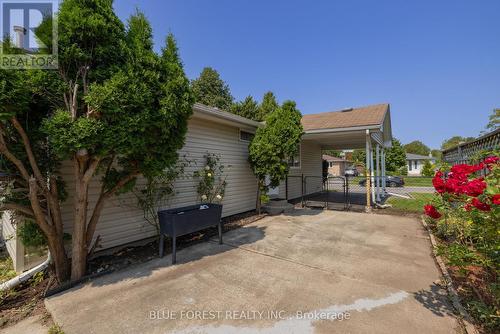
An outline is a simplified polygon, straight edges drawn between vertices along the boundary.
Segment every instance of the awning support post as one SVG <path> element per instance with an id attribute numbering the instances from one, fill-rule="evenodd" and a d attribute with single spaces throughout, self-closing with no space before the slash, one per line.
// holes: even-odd
<path id="1" fill-rule="evenodd" d="M 370 176 L 371 175 L 370 168 L 370 134 L 369 130 L 366 130 L 366 147 L 365 156 L 366 154 L 365 170 L 366 184 L 365 182 L 366 190 L 366 202 L 365 211 L 367 212 L 371 212 L 371 208 L 370 187 L 370 181 L 371 183 Z"/>
<path id="2" fill-rule="evenodd" d="M 376 201 L 375 186 L 375 179 L 374 175 L 375 171 L 374 164 L 374 159 L 375 157 L 373 145 L 370 140 L 370 160 L 371 188 L 371 196 L 372 200 L 375 204 Z"/>
<path id="3" fill-rule="evenodd" d="M 382 193 L 383 197 L 386 197 L 387 193 L 386 192 L 386 155 L 385 148 L 382 148 Z"/>
<path id="4" fill-rule="evenodd" d="M 376 201 L 380 203 L 381 199 L 380 195 L 381 185 L 380 166 L 380 148 L 379 144 L 376 144 L 376 190 Z"/>

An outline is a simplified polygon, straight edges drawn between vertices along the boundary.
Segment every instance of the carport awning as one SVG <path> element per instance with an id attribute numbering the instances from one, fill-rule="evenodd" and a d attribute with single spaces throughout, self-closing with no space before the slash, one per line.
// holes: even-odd
<path id="1" fill-rule="evenodd" d="M 302 140 L 306 142 L 312 142 L 325 149 L 345 150 L 365 148 L 366 158 L 365 164 L 366 188 L 366 206 L 369 211 L 372 201 L 380 203 L 381 199 L 385 194 L 386 175 L 385 160 L 385 149 L 392 146 L 392 134 L 389 104 L 379 104 L 365 107 L 344 109 L 340 111 L 303 115 L 302 122 L 304 132 Z"/>
<path id="2" fill-rule="evenodd" d="M 313 142 L 320 145 L 324 149 L 344 150 L 345 149 L 364 149 L 366 144 L 366 133 L 367 129 L 363 129 L 365 130 L 330 132 L 308 133 L 307 131 L 303 136 L 303 141 Z M 380 145 L 384 145 L 375 131 L 371 133 L 372 141 Z"/>
<path id="3" fill-rule="evenodd" d="M 390 115 L 390 108 L 387 103 L 359 108 L 352 108 L 339 111 L 314 114 L 304 115 L 302 119 L 302 123 L 304 130 L 303 140 L 307 141 L 311 141 L 321 145 L 325 149 L 356 149 L 365 148 L 368 133 L 373 144 L 377 144 L 385 148 L 390 147 L 392 142 L 392 133 Z"/>

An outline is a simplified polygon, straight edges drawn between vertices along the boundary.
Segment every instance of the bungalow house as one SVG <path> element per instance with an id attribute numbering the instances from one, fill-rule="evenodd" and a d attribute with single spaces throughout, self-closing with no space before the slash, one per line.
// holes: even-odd
<path id="1" fill-rule="evenodd" d="M 423 167 L 426 161 L 428 161 L 432 164 L 436 163 L 436 159 L 430 154 L 427 156 L 414 154 L 410 153 L 406 153 L 407 170 L 408 174 L 408 175 L 415 176 L 421 176 L 422 171 L 422 167 Z"/>
<path id="2" fill-rule="evenodd" d="M 382 104 L 367 107 L 315 114 L 304 115 L 302 122 L 305 131 L 297 155 L 291 159 L 289 177 L 273 190 L 279 197 L 291 200 L 306 194 L 311 194 L 322 190 L 322 149 L 354 149 L 365 148 L 367 153 L 367 163 L 373 180 L 385 177 L 385 156 L 384 149 L 391 145 L 392 137 L 389 104 Z M 193 114 L 188 123 L 188 129 L 184 147 L 179 151 L 179 156 L 198 163 L 189 165 L 184 172 L 188 175 L 200 169 L 204 164 L 204 154 L 211 153 L 220 155 L 222 164 L 226 166 L 225 172 L 227 184 L 223 204 L 223 217 L 254 210 L 256 203 L 257 182 L 248 162 L 248 146 L 256 130 L 264 124 L 225 111 L 195 103 Z M 108 249 L 152 237 L 156 234 L 155 228 L 144 221 L 143 212 L 134 204 L 136 200 L 133 194 L 127 193 L 109 201 L 104 209 L 95 233 L 95 237 L 100 236 L 100 249 Z M 167 207 L 177 207 L 195 204 L 199 201 L 196 190 L 197 181 L 192 178 L 182 178 L 175 182 L 175 195 Z M 74 181 L 70 163 L 64 163 L 61 172 L 67 186 L 68 197 L 61 208 L 66 231 L 72 233 Z M 24 256 L 17 237 L 6 237 L 10 254 L 18 265 L 16 270 L 23 271 L 22 260 Z M 384 182 L 380 183 L 372 181 L 373 187 L 367 185 L 366 204 L 368 208 L 383 195 Z M 95 205 L 100 189 L 97 177 L 89 190 L 89 208 Z M 3 215 L 4 231 L 11 231 L 11 225 L 7 215 Z"/>
<path id="3" fill-rule="evenodd" d="M 343 158 L 331 156 L 323 153 L 322 158 L 328 165 L 328 174 L 334 176 L 344 176 L 346 168 L 350 167 L 352 166 L 352 162 L 347 160 Z"/>

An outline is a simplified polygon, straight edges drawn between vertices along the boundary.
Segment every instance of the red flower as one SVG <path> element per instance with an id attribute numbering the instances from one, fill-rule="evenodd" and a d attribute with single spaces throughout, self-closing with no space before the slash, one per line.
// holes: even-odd
<path id="1" fill-rule="evenodd" d="M 492 203 L 496 205 L 500 205 L 500 194 L 495 194 L 492 198 Z"/>
<path id="2" fill-rule="evenodd" d="M 485 164 L 482 162 L 476 165 L 474 165 L 474 167 L 475 171 L 479 171 L 485 168 Z"/>
<path id="3" fill-rule="evenodd" d="M 476 170 L 475 166 L 466 164 L 459 164 L 452 166 L 450 170 L 452 177 L 457 178 L 463 178 L 476 171 Z"/>
<path id="4" fill-rule="evenodd" d="M 465 211 L 471 211 L 473 206 L 469 203 L 466 203 L 464 207 Z"/>
<path id="5" fill-rule="evenodd" d="M 475 198 L 483 193 L 487 186 L 487 185 L 483 180 L 483 178 L 479 178 L 471 181 L 466 184 L 463 188 L 464 193 Z"/>
<path id="6" fill-rule="evenodd" d="M 490 211 L 491 209 L 490 205 L 489 205 L 486 203 L 482 202 L 478 199 L 477 198 L 473 198 L 471 202 L 472 205 L 478 209 L 482 211 Z"/>
<path id="7" fill-rule="evenodd" d="M 489 156 L 491 157 L 487 157 L 484 161 L 485 164 L 493 164 L 498 162 L 499 158 L 498 156 Z"/>
<path id="8" fill-rule="evenodd" d="M 445 183 L 442 177 L 442 175 L 443 175 L 441 171 L 437 171 L 432 181 L 434 187 L 438 193 L 442 193 L 445 192 Z"/>
<path id="9" fill-rule="evenodd" d="M 467 182 L 465 181 L 454 178 L 450 178 L 446 181 L 445 186 L 445 188 L 446 192 L 451 193 L 457 194 L 458 195 L 464 193 L 463 185 Z"/>
<path id="10" fill-rule="evenodd" d="M 424 210 L 425 214 L 434 219 L 437 219 L 441 217 L 442 216 L 433 205 L 428 204 L 424 206 Z"/>

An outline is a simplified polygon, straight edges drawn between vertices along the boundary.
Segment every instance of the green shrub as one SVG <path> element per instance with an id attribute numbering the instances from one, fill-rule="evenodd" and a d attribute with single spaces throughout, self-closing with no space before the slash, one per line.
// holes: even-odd
<path id="1" fill-rule="evenodd" d="M 434 167 L 432 163 L 428 160 L 426 160 L 422 168 L 421 172 L 422 176 L 427 176 L 427 177 L 435 175 L 434 174 Z"/>
<path id="2" fill-rule="evenodd" d="M 488 306 L 483 302 L 478 300 L 474 300 L 466 303 L 466 307 L 468 311 L 473 317 L 477 319 L 487 328 L 493 331 L 500 329 L 500 317 L 498 314 L 498 310 L 493 306 Z"/>
<path id="3" fill-rule="evenodd" d="M 468 247 L 457 243 L 454 243 L 447 246 L 438 246 L 437 251 L 438 255 L 444 256 L 447 260 L 448 265 L 458 267 L 462 269 L 469 265 L 483 265 L 484 261 L 478 254 Z"/>
<path id="4" fill-rule="evenodd" d="M 56 324 L 55 324 L 51 326 L 48 331 L 48 334 L 64 334 L 64 332 L 60 326 Z"/>
<path id="5" fill-rule="evenodd" d="M 41 230 L 36 223 L 31 220 L 26 220 L 23 224 L 19 224 L 17 228 L 17 235 L 25 247 L 31 247 L 35 248 L 42 247 L 47 245 L 47 240 L 45 236 Z"/>

